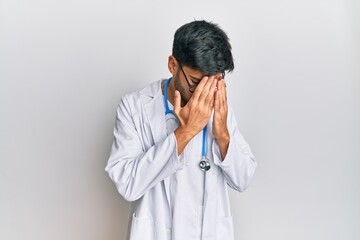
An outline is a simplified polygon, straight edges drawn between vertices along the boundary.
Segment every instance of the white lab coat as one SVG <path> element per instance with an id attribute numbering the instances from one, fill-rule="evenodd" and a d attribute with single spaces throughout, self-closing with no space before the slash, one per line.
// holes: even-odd
<path id="1" fill-rule="evenodd" d="M 182 169 L 181 159 L 183 154 L 178 157 L 175 134 L 167 135 L 161 81 L 157 81 L 139 91 L 134 92 L 125 96 L 118 105 L 114 136 L 115 136 L 106 170 L 122 196 L 128 201 L 135 201 L 134 211 L 132 217 L 130 240 L 189 240 L 183 236 L 194 230 L 201 232 L 202 239 L 215 240 L 233 240 L 233 226 L 227 190 L 227 185 L 238 191 L 242 191 L 246 189 L 254 173 L 257 163 L 249 147 L 238 130 L 233 112 L 230 110 L 228 114 L 228 125 L 230 136 L 230 142 L 227 154 L 223 162 L 221 160 L 219 147 L 211 135 L 212 119 L 208 124 L 208 131 L 212 140 L 209 144 L 211 168 L 205 175 L 205 183 L 203 217 L 202 226 L 194 226 L 194 222 L 182 222 L 183 226 L 173 226 L 172 222 L 177 222 L 172 213 L 169 201 L 169 177 Z"/>

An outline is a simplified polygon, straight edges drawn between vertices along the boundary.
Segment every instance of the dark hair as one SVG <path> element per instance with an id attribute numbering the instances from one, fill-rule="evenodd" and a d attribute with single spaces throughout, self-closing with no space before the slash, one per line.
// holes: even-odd
<path id="1" fill-rule="evenodd" d="M 197 22 L 197 20 L 181 26 L 175 33 L 173 44 L 172 55 L 182 64 L 204 72 L 205 75 L 213 75 L 217 73 L 226 71 L 230 72 L 234 69 L 234 65 L 229 40 L 225 32 L 216 24 L 202 20 Z"/>

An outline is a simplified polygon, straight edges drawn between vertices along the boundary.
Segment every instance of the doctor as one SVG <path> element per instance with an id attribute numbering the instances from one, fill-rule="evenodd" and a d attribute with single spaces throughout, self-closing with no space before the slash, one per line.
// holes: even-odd
<path id="1" fill-rule="evenodd" d="M 132 214 L 130 240 L 181 240 L 210 239 L 229 240 L 233 239 L 233 223 L 230 209 L 227 185 L 238 191 L 244 191 L 248 186 L 257 165 L 249 146 L 239 131 L 233 114 L 227 103 L 225 73 L 234 70 L 231 48 L 227 35 L 215 24 L 204 21 L 194 21 L 184 25 L 177 30 L 174 37 L 172 54 L 168 59 L 168 68 L 171 74 L 170 78 L 152 83 L 143 89 L 124 96 L 118 106 L 114 134 L 114 140 L 106 169 L 120 194 L 128 201 L 134 201 L 134 210 Z"/>

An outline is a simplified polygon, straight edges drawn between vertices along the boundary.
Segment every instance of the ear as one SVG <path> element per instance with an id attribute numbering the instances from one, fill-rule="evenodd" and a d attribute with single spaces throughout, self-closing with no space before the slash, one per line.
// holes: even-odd
<path id="1" fill-rule="evenodd" d="M 172 55 L 170 55 L 168 59 L 168 68 L 170 72 L 173 76 L 176 74 L 177 70 L 177 62 L 176 58 Z"/>

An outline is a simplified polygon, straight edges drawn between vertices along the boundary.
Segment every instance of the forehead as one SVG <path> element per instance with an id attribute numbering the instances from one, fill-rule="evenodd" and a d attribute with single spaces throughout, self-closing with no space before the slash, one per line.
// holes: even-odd
<path id="1" fill-rule="evenodd" d="M 192 78 L 196 80 L 200 80 L 204 77 L 207 76 L 211 76 L 207 74 L 206 74 L 202 71 L 198 69 L 193 68 L 189 66 L 184 65 L 182 66 L 184 70 L 185 71 L 186 71 L 187 76 Z M 217 73 L 213 75 L 217 75 L 221 76 L 223 74 L 221 73 Z"/>
<path id="2" fill-rule="evenodd" d="M 182 66 L 185 71 L 189 74 L 198 75 L 205 76 L 205 73 L 202 71 L 198 69 L 193 68 L 189 66 L 184 65 Z"/>

